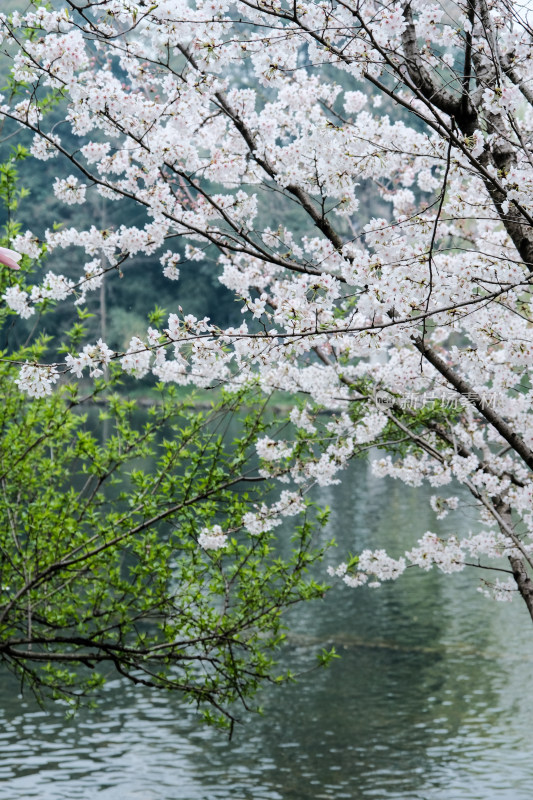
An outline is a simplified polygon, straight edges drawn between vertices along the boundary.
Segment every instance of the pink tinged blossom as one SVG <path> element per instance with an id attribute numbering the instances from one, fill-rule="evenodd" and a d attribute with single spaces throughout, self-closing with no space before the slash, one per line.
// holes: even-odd
<path id="1" fill-rule="evenodd" d="M 22 257 L 22 255 L 14 251 L 4 247 L 0 247 L 0 263 L 12 269 L 16 270 L 20 269 L 18 263 Z"/>

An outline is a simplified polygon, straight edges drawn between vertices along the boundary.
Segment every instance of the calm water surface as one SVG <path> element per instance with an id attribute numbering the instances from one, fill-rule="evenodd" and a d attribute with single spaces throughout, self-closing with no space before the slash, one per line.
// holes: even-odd
<path id="1" fill-rule="evenodd" d="M 479 577 L 475 570 L 449 577 L 412 570 L 397 582 L 377 590 L 337 588 L 322 602 L 295 609 L 283 660 L 296 670 L 311 667 L 320 648 L 334 644 L 341 656 L 328 670 L 309 673 L 295 685 L 268 690 L 262 695 L 266 715 L 247 719 L 229 743 L 219 732 L 203 728 L 190 710 L 168 696 L 153 696 L 115 682 L 108 685 L 98 711 L 82 712 L 73 720 L 66 720 L 61 708 L 42 711 L 28 698 L 20 699 L 16 685 L 3 674 L 0 689 L 0 800 L 256 800 L 311 800 L 351 798 L 418 800 L 529 800 L 533 797 L 532 720 L 533 627 L 520 603 L 495 604 L 476 593 Z M 319 499 L 334 508 L 327 536 L 335 535 L 341 547 L 330 558 L 336 564 L 347 550 L 386 546 L 394 555 L 427 530 L 451 530 L 458 520 L 436 522 L 421 493 L 391 482 L 374 481 L 364 464 L 357 464 L 345 485 L 323 491 Z M 466 514 L 459 522 L 464 529 L 473 525 Z"/>

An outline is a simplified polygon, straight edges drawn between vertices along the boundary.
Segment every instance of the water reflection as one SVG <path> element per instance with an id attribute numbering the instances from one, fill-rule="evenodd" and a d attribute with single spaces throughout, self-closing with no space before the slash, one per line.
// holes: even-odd
<path id="1" fill-rule="evenodd" d="M 335 644 L 342 657 L 329 670 L 310 673 L 294 685 L 264 692 L 265 717 L 248 721 L 230 742 L 199 726 L 192 712 L 166 695 L 155 696 L 114 683 L 107 687 L 100 708 L 67 722 L 58 708 L 44 713 L 27 698 L 21 705 L 14 683 L 5 677 L 1 690 L 0 735 L 0 800 L 93 800 L 302 800 L 328 798 L 367 798 L 409 800 L 525 800 L 531 797 L 530 719 L 532 708 L 527 692 L 533 667 L 533 629 L 521 604 L 492 604 L 475 592 L 478 575 L 465 572 L 451 578 L 412 571 L 380 591 L 336 589 L 324 601 L 295 609 L 284 659 L 295 669 L 308 669 L 318 648 Z M 327 536 L 334 534 L 344 550 L 386 546 L 393 551 L 408 531 L 414 538 L 437 525 L 421 494 L 394 483 L 374 482 L 364 464 L 357 464 L 345 485 L 324 491 L 320 500 L 332 504 L 332 517 Z M 466 513 L 462 524 L 472 525 Z"/>

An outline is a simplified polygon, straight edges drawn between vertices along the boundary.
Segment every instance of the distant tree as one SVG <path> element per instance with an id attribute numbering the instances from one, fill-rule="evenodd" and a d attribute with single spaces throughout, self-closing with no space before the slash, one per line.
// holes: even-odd
<path id="1" fill-rule="evenodd" d="M 116 359 L 127 373 L 200 386 L 253 384 L 308 395 L 309 404 L 291 415 L 298 436 L 257 441 L 264 472 L 291 478 L 297 486 L 331 483 L 353 455 L 378 445 L 390 453 L 375 462 L 375 471 L 417 485 L 426 480 L 436 488 L 455 481 L 468 488 L 479 509 L 483 531 L 442 541 L 431 532 L 394 555 L 369 549 L 340 565 L 336 573 L 352 586 L 398 577 L 409 563 L 453 573 L 468 564 L 499 570 L 506 580 L 486 581 L 485 590 L 504 600 L 519 592 L 533 618 L 532 417 L 531 283 L 533 272 L 533 94 L 530 86 L 533 42 L 528 10 L 502 0 L 462 0 L 442 6 L 426 2 L 239 0 L 235 2 L 91 0 L 42 6 L 1 21 L 7 56 L 12 58 L 12 85 L 0 111 L 35 136 L 31 152 L 43 161 L 60 153 L 72 164 L 72 175 L 54 181 L 54 195 L 67 204 L 83 204 L 91 191 L 110 199 L 134 201 L 147 210 L 143 227 L 64 229 L 46 235 L 46 248 L 57 257 L 64 246 L 83 246 L 90 259 L 78 281 L 48 275 L 31 296 L 15 288 L 4 296 L 12 311 L 29 317 L 44 297 L 73 298 L 99 286 L 103 258 L 111 271 L 136 252 L 159 257 L 167 279 L 180 277 L 173 241 L 185 240 L 184 258 L 193 263 L 217 255 L 221 282 L 241 299 L 243 325 L 227 329 L 177 310 L 164 325 L 132 339 L 126 355 L 92 344 L 51 365 L 23 367 L 19 384 L 31 395 L 66 370 L 78 376 Z M 324 447 L 315 441 L 317 411 L 325 406 L 332 414 Z M 458 507 L 458 497 L 435 495 L 430 502 L 439 518 Z M 67 110 L 62 125 L 48 126 L 46 110 L 60 102 Z M 33 256 L 31 233 L 12 240 L 13 248 Z M 79 138 L 75 149 L 61 141 L 63 128 Z M 377 202 L 389 205 L 389 214 L 372 215 Z M 304 440 L 314 457 L 300 460 Z"/>

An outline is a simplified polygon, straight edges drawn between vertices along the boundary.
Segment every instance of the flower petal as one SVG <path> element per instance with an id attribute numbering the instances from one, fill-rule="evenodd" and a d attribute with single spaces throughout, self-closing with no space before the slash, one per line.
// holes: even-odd
<path id="1" fill-rule="evenodd" d="M 14 251 L 4 247 L 0 247 L 0 263 L 12 269 L 17 270 L 20 268 L 17 263 L 22 257 L 22 255 Z"/>

